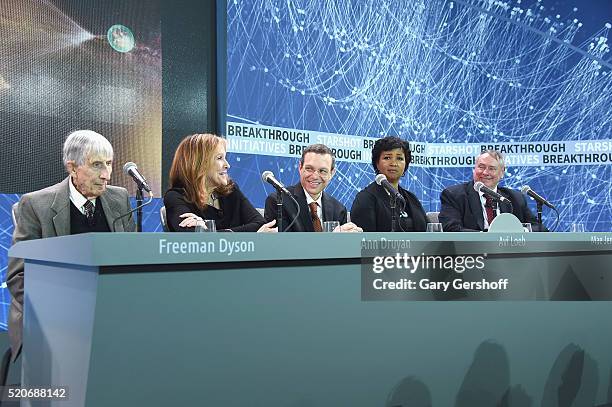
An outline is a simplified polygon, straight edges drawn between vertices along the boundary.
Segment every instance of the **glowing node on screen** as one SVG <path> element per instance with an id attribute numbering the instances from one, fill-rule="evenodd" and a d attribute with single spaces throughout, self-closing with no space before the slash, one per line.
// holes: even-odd
<path id="1" fill-rule="evenodd" d="M 1 76 L 0 77 L 0 90 L 3 89 L 8 89 L 10 88 L 10 84 Z"/>
<path id="2" fill-rule="evenodd" d="M 125 53 L 130 52 L 134 48 L 135 44 L 135 39 L 133 34 L 129 28 L 121 24 L 117 24 L 110 27 L 107 33 L 107 39 L 111 47 L 115 50 L 119 52 Z"/>

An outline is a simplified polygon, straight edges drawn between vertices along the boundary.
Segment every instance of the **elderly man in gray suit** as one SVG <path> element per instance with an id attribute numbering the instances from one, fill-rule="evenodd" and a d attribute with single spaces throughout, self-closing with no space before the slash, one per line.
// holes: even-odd
<path id="1" fill-rule="evenodd" d="M 131 210 L 127 189 L 107 185 L 112 172 L 113 148 L 107 139 L 94 131 L 80 130 L 68 135 L 63 147 L 63 163 L 69 175 L 62 182 L 44 189 L 23 195 L 18 205 L 17 220 L 13 235 L 13 244 L 20 241 L 90 232 L 135 231 L 134 222 L 131 215 L 120 217 Z M 9 258 L 7 274 L 7 285 L 12 295 L 8 326 L 12 352 L 13 362 L 20 353 L 22 341 L 22 325 L 24 290 L 24 268 L 23 259 Z"/>

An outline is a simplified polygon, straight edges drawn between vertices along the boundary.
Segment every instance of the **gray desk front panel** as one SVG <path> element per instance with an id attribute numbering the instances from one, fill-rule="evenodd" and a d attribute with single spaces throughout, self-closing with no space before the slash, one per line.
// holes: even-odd
<path id="1" fill-rule="evenodd" d="M 360 297 L 360 273 L 357 265 L 307 267 L 151 272 L 143 286 L 143 273 L 100 275 L 89 377 L 88 406 L 137 405 L 267 406 L 349 406 L 416 405 L 430 396 L 433 406 L 476 406 L 488 400 L 499 400 L 510 387 L 514 400 L 521 405 L 529 398 L 536 406 L 543 399 L 558 397 L 558 384 L 570 377 L 579 378 L 574 398 L 583 406 L 607 401 L 612 361 L 611 302 L 361 302 Z"/>

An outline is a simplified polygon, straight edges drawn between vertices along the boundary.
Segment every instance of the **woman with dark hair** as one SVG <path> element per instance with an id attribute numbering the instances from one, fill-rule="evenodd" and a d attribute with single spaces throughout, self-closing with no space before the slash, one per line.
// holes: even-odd
<path id="1" fill-rule="evenodd" d="M 170 171 L 169 188 L 164 197 L 168 227 L 170 231 L 193 231 L 198 222 L 204 219 L 214 220 L 217 230 L 228 230 L 236 232 L 275 231 L 272 227 L 275 221 L 265 224 L 262 216 L 247 199 L 228 175 L 229 164 L 226 159 L 226 139 L 210 134 L 194 134 L 183 139 L 177 148 Z"/>
<path id="2" fill-rule="evenodd" d="M 398 199 L 395 207 L 397 223 L 396 231 L 425 231 L 427 223 L 426 214 L 420 202 L 416 196 L 399 185 L 400 178 L 406 173 L 411 159 L 411 154 L 408 142 L 394 136 L 377 139 L 372 150 L 372 164 L 377 174 L 384 174 L 391 185 L 401 194 L 405 201 L 405 205 Z M 351 220 L 366 232 L 388 232 L 392 230 L 392 219 L 391 196 L 384 187 L 373 182 L 357 194 L 352 206 L 350 214 Z"/>

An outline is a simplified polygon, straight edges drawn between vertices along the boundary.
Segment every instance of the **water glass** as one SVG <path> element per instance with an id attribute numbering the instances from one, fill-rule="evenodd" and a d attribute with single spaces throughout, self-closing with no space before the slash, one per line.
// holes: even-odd
<path id="1" fill-rule="evenodd" d="M 323 222 L 323 232 L 340 232 L 340 225 L 339 221 L 327 221 Z"/>
<path id="2" fill-rule="evenodd" d="M 530 223 L 522 223 L 523 228 L 524 232 L 532 232 L 532 224 Z"/>
<path id="3" fill-rule="evenodd" d="M 214 220 L 206 219 L 204 220 L 198 221 L 196 226 L 195 228 L 195 232 L 216 232 L 216 225 Z"/>
<path id="4" fill-rule="evenodd" d="M 577 233 L 584 233 L 585 231 L 585 229 L 584 224 L 580 223 L 572 223 L 571 225 L 570 232 Z"/>
<path id="5" fill-rule="evenodd" d="M 443 232 L 443 228 L 441 223 L 427 223 L 426 231 L 429 232 Z"/>

